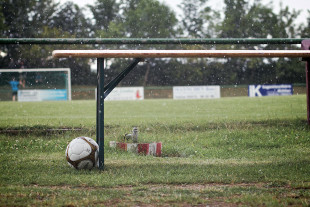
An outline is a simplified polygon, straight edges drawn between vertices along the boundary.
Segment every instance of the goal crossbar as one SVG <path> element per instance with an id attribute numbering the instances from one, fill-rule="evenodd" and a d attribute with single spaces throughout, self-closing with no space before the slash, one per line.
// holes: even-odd
<path id="1" fill-rule="evenodd" d="M 61 71 L 59 72 L 64 71 L 70 73 L 70 68 L 39 68 L 41 69 L 37 68 L 27 68 L 25 69 L 0 69 L 0 72 L 17 72 L 21 73 L 24 72 L 54 72 Z"/>

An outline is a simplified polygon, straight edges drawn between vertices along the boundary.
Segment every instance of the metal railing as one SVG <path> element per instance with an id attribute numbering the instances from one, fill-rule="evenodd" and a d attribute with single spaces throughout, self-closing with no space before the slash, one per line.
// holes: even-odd
<path id="1" fill-rule="evenodd" d="M 184 38 L 0 38 L 0 44 L 116 44 L 120 45 L 129 44 L 210 44 L 208 45 L 217 44 L 300 44 L 306 38 L 275 38 L 271 39 L 265 38 L 212 38 L 190 39 Z"/>

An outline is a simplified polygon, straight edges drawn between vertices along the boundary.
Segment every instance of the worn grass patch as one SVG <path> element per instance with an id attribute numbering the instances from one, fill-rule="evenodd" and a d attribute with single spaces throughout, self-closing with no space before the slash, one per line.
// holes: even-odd
<path id="1" fill-rule="evenodd" d="M 95 138 L 95 101 L 89 101 L 22 103 L 0 102 L 0 206 L 94 206 L 98 205 L 109 206 L 186 206 L 190 205 L 203 206 L 209 205 L 226 206 L 308 206 L 310 202 L 310 129 L 306 122 L 306 109 L 305 96 L 293 96 L 289 97 L 253 98 L 226 98 L 215 100 L 192 100 L 186 101 L 158 100 L 135 102 L 105 102 L 105 170 L 79 171 L 70 168 L 65 161 L 65 148 L 73 138 L 83 135 Z M 161 141 L 163 145 L 163 158 L 143 156 L 108 148 L 109 141 L 119 139 L 133 127 L 138 126 L 140 131 L 139 138 L 144 141 Z"/>
<path id="2" fill-rule="evenodd" d="M 193 206 L 237 206 L 241 205 L 254 206 L 305 206 L 309 205 L 310 192 L 303 189 L 295 189 L 289 186 L 277 187 L 268 187 L 268 184 L 259 183 L 241 184 L 221 184 L 214 183 L 210 184 L 200 184 L 190 185 L 186 184 L 180 185 L 153 185 L 126 186 L 106 187 L 99 187 L 79 186 L 75 187 L 69 186 L 40 186 L 36 185 L 22 186 L 10 186 L 0 187 L 0 191 L 1 195 L 0 200 L 1 204 L 14 205 L 26 205 L 24 204 L 39 206 L 45 205 L 50 206 L 94 206 L 98 205 L 113 206 Z"/>

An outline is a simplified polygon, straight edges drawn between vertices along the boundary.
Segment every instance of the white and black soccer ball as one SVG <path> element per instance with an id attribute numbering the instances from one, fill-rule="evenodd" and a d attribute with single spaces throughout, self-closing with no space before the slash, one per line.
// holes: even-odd
<path id="1" fill-rule="evenodd" d="M 69 165 L 74 168 L 77 169 L 91 169 L 99 166 L 98 153 L 99 155 L 99 147 L 97 143 L 92 139 L 88 137 L 84 137 L 82 136 L 74 139 L 69 143 L 66 149 L 66 159 Z"/>

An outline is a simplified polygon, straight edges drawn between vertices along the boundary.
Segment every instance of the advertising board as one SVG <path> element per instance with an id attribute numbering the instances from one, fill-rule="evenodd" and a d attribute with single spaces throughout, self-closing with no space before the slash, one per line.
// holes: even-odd
<path id="1" fill-rule="evenodd" d="M 117 87 L 104 99 L 107 100 L 143 100 L 144 98 L 144 88 L 142 87 Z"/>
<path id="2" fill-rule="evenodd" d="M 65 89 L 40 89 L 38 90 L 18 90 L 18 101 L 22 102 L 41 101 L 64 101 L 68 100 L 67 90 Z"/>
<path id="3" fill-rule="evenodd" d="M 220 86 L 174 86 L 173 89 L 173 99 L 205 99 L 216 98 L 220 98 Z"/>
<path id="4" fill-rule="evenodd" d="M 269 85 L 249 85 L 248 88 L 248 93 L 249 97 L 272 96 L 280 96 L 289 95 L 293 95 L 293 86 L 290 84 L 283 84 L 275 85 L 277 84 L 271 85 L 271 84 Z"/>

